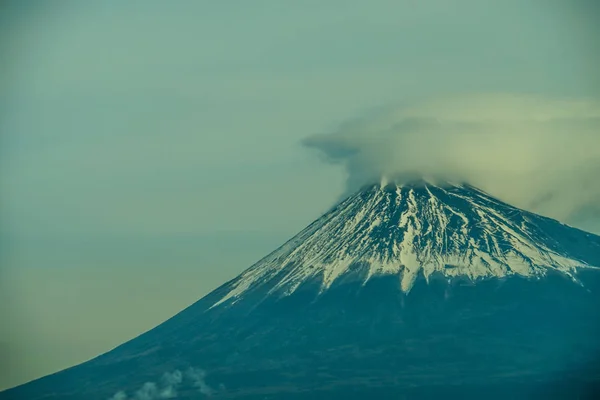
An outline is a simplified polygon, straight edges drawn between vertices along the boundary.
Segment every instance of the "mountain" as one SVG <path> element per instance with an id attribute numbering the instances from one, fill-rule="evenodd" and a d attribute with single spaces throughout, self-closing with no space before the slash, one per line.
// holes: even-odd
<path id="1" fill-rule="evenodd" d="M 430 398 L 493 399 L 561 399 L 590 398 L 600 387 L 600 238 L 557 221 L 515 208 L 469 185 L 418 181 L 410 184 L 373 184 L 351 195 L 268 256 L 166 322 L 132 340 L 88 362 L 1 393 L 0 399 L 38 400 L 199 398 L 232 399 L 426 399 Z"/>

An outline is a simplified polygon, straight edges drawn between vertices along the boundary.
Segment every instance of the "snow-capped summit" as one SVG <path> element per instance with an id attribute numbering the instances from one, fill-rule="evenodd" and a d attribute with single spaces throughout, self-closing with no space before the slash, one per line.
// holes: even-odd
<path id="1" fill-rule="evenodd" d="M 557 271 L 577 282 L 577 268 L 597 268 L 590 251 L 582 251 L 577 247 L 569 247 L 564 237 L 581 232 L 552 220 L 515 208 L 469 185 L 441 183 L 419 180 L 406 184 L 396 184 L 382 180 L 380 184 L 373 184 L 348 197 L 285 244 L 236 278 L 230 290 L 214 306 L 229 302 L 233 303 L 257 286 L 269 284 L 271 294 L 289 295 L 307 282 L 318 282 L 323 292 L 339 279 L 349 274 L 365 283 L 374 276 L 390 274 L 399 275 L 401 291 L 409 292 L 420 275 L 427 280 L 434 274 L 452 279 L 462 277 L 472 280 L 518 275 L 526 277 L 543 277 L 550 270 Z M 596 252 L 600 253 L 597 241 Z"/>

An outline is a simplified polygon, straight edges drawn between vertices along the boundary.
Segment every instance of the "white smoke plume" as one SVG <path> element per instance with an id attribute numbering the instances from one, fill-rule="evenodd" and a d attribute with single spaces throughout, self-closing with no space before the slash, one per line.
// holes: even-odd
<path id="1" fill-rule="evenodd" d="M 189 385 L 197 389 L 198 392 L 206 396 L 210 396 L 216 392 L 205 381 L 206 375 L 206 371 L 196 368 L 189 368 L 184 375 L 180 370 L 165 373 L 160 380 L 160 385 L 154 382 L 145 382 L 130 398 L 125 391 L 119 391 L 107 400 L 147 400 L 170 399 L 175 399 L 178 395 L 178 391 L 184 382 L 184 376 L 189 381 Z"/>
<path id="2" fill-rule="evenodd" d="M 600 214 L 600 105 L 597 101 L 576 99 L 550 99 L 529 95 L 498 94 L 494 95 L 465 95 L 394 107 L 344 123 L 333 133 L 312 136 L 303 141 L 306 146 L 320 150 L 328 162 L 344 164 L 348 174 L 348 191 L 354 191 L 364 184 L 388 180 L 403 180 L 419 178 L 440 179 L 470 183 L 516 206 L 561 220 L 569 222 L 583 215 Z"/>

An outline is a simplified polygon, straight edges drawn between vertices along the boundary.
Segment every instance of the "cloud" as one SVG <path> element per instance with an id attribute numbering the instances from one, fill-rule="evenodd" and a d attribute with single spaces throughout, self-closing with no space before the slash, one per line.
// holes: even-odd
<path id="1" fill-rule="evenodd" d="M 200 369 L 194 368 L 189 368 L 186 372 L 187 377 L 192 381 L 192 385 L 197 388 L 199 392 L 205 395 L 209 396 L 214 393 L 213 389 L 205 382 L 206 372 Z"/>
<path id="2" fill-rule="evenodd" d="M 162 377 L 160 386 L 154 382 L 146 382 L 134 393 L 133 397 L 129 397 L 125 391 L 119 391 L 112 396 L 109 400 L 146 400 L 173 399 L 178 397 L 178 390 L 184 383 L 184 378 L 187 378 L 189 385 L 195 388 L 200 393 L 206 396 L 210 396 L 216 392 L 205 382 L 206 374 L 205 370 L 190 367 L 184 375 L 180 370 L 175 370 L 171 372 L 166 372 Z"/>
<path id="3" fill-rule="evenodd" d="M 127 398 L 127 396 L 125 392 L 124 391 L 120 391 L 116 393 L 109 399 L 112 400 L 126 400 Z"/>
<path id="4" fill-rule="evenodd" d="M 171 372 L 167 372 L 164 374 L 162 379 L 164 384 L 164 387 L 161 392 L 161 398 L 169 399 L 177 397 L 177 387 L 182 383 L 183 377 L 182 373 L 178 370 Z"/>
<path id="5" fill-rule="evenodd" d="M 585 99 L 550 99 L 538 96 L 511 94 L 487 94 L 449 97 L 377 110 L 369 115 L 342 123 L 333 133 L 315 135 L 304 140 L 304 145 L 319 150 L 327 162 L 344 165 L 348 174 L 347 191 L 355 191 L 362 185 L 384 179 L 402 181 L 418 178 L 425 178 L 468 182 L 516 206 L 565 221 L 573 220 L 582 215 L 600 214 L 600 139 L 600 103 Z"/>

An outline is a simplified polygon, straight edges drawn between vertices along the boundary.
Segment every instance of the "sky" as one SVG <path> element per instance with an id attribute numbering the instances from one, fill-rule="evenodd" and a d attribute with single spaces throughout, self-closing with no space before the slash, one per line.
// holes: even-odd
<path id="1" fill-rule="evenodd" d="M 337 132 L 345 123 L 389 104 L 473 93 L 516 93 L 543 98 L 599 99 L 600 91 L 598 31 L 593 22 L 597 9 L 591 1 L 373 0 L 282 1 L 118 1 L 3 2 L 0 23 L 0 356 L 0 389 L 10 387 L 89 359 L 157 325 L 251 265 L 326 211 L 346 190 L 348 171 L 344 165 L 332 164 L 304 144 L 307 137 Z M 583 208 L 571 224 L 600 234 L 600 221 Z"/>

